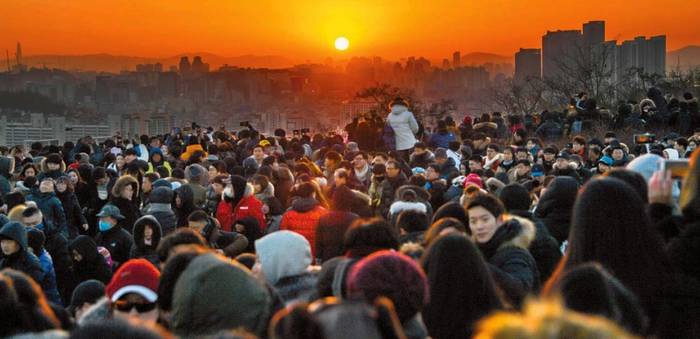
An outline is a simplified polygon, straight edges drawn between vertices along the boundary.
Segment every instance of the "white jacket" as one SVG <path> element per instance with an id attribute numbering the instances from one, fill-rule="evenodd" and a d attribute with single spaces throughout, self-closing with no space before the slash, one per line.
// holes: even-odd
<path id="1" fill-rule="evenodd" d="M 396 150 L 401 151 L 413 148 L 417 141 L 415 135 L 419 130 L 418 124 L 412 112 L 408 111 L 406 106 L 398 105 L 394 105 L 392 108 L 392 112 L 387 116 L 387 121 L 394 130 L 396 142 Z"/>

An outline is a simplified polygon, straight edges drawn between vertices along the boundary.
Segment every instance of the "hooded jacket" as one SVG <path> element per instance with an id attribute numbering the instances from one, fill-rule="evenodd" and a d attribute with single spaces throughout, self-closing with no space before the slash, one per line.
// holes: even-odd
<path id="1" fill-rule="evenodd" d="M 172 330 L 177 336 L 191 337 L 215 334 L 223 330 L 229 330 L 241 327 L 254 334 L 261 335 L 265 332 L 271 313 L 272 299 L 266 287 L 253 276 L 248 269 L 235 262 L 212 253 L 197 256 L 183 272 L 175 285 L 172 313 Z"/>
<path id="2" fill-rule="evenodd" d="M 192 154 L 196 151 L 200 151 L 204 152 L 204 157 L 207 157 L 208 155 L 204 150 L 200 144 L 195 144 L 191 145 L 187 145 L 185 152 L 181 153 L 180 160 L 184 161 L 188 161 Z"/>
<path id="3" fill-rule="evenodd" d="M 0 229 L 0 238 L 13 240 L 18 243 L 20 247 L 18 251 L 8 256 L 4 255 L 0 261 L 0 270 L 7 268 L 18 270 L 26 274 L 39 283 L 44 282 L 44 273 L 41 268 L 40 261 L 35 255 L 28 251 L 28 247 L 27 232 L 24 226 L 18 222 L 9 222 Z"/>
<path id="4" fill-rule="evenodd" d="M 396 150 L 398 151 L 407 150 L 413 148 L 417 141 L 415 135 L 419 130 L 419 126 L 412 112 L 408 111 L 407 107 L 400 105 L 394 105 L 385 122 L 390 125 L 394 131 L 396 143 Z"/>
<path id="5" fill-rule="evenodd" d="M 129 175 L 123 175 L 117 180 L 112 188 L 112 196 L 111 203 L 118 207 L 121 213 L 124 217 L 124 219 L 119 221 L 119 225 L 125 230 L 131 232 L 135 222 L 140 216 L 140 212 L 136 203 L 136 198 L 139 193 L 139 188 L 137 179 Z M 134 187 L 134 191 L 132 199 L 128 200 L 120 196 L 121 191 L 128 185 L 132 185 Z"/>
<path id="6" fill-rule="evenodd" d="M 311 295 L 314 290 L 316 282 L 316 276 L 308 271 L 312 261 L 310 244 L 304 237 L 297 233 L 289 231 L 280 231 L 269 234 L 255 242 L 256 253 L 261 265 L 266 281 L 272 285 L 283 301 L 287 304 L 298 301 L 309 301 Z"/>
<path id="7" fill-rule="evenodd" d="M 255 196 L 253 186 L 249 183 L 245 185 L 243 196 L 234 208 L 232 218 L 233 222 L 248 217 L 256 218 L 263 232 L 267 227 L 264 214 L 262 209 L 264 205 Z"/>
<path id="8" fill-rule="evenodd" d="M 540 281 L 536 262 L 528 250 L 535 237 L 536 230 L 533 222 L 517 217 L 513 217 L 500 226 L 489 241 L 478 246 L 485 259 L 489 265 L 489 269 L 496 283 L 501 289 L 512 304 L 519 306 L 529 292 L 537 291 Z"/>
<path id="9" fill-rule="evenodd" d="M 98 280 L 107 285 L 110 281 L 113 273 L 102 255 L 98 252 L 96 243 L 89 236 L 81 235 L 76 238 L 68 245 L 71 252 L 76 251 L 82 258 L 80 262 L 76 262 L 74 266 L 74 272 L 76 280 L 80 282 L 92 279 Z"/>
<path id="10" fill-rule="evenodd" d="M 159 262 L 156 250 L 162 236 L 162 231 L 161 226 L 157 219 L 150 215 L 145 215 L 137 220 L 134 225 L 133 234 L 134 241 L 130 253 L 130 259 L 142 258 L 147 260 L 154 264 L 157 268 Z M 150 244 L 145 244 L 144 231 L 147 224 L 153 229 L 152 239 Z"/>
<path id="11" fill-rule="evenodd" d="M 575 202 L 579 186 L 577 181 L 573 178 L 566 176 L 555 178 L 549 186 L 544 194 L 540 199 L 534 214 L 535 218 L 543 222 L 551 234 L 560 244 L 568 238 L 574 202 Z"/>
<path id="12" fill-rule="evenodd" d="M 170 174 L 172 173 L 172 167 L 168 161 L 164 157 L 160 148 L 151 148 L 150 153 L 148 165 L 148 169 L 146 173 L 150 173 L 155 172 L 158 166 L 162 166 L 167 169 L 169 175 Z M 154 154 L 160 154 L 161 156 L 161 161 L 156 163 L 153 159 Z"/>
<path id="13" fill-rule="evenodd" d="M 326 213 L 326 209 L 322 207 L 316 199 L 312 198 L 299 198 L 293 201 L 291 209 L 284 213 L 280 225 L 280 230 L 286 230 L 293 231 L 302 235 L 308 240 L 312 250 L 312 258 L 315 258 L 315 253 L 313 253 L 316 245 L 316 232 L 321 216 Z"/>
<path id="14" fill-rule="evenodd" d="M 49 177 L 55 180 L 64 175 L 66 170 L 66 165 L 64 161 L 61 161 L 61 165 L 59 169 L 51 171 L 48 168 L 47 163 L 47 159 L 43 158 L 40 163 L 40 173 L 37 174 L 37 182 L 41 182 L 42 178 Z"/>

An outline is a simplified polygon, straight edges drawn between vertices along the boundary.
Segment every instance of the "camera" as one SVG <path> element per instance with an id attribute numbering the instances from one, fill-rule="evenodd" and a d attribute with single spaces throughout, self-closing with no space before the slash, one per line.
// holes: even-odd
<path id="1" fill-rule="evenodd" d="M 656 138 L 655 134 L 645 133 L 644 134 L 640 134 L 634 135 L 634 140 L 635 144 L 639 145 L 648 144 L 652 144 L 656 142 Z"/>

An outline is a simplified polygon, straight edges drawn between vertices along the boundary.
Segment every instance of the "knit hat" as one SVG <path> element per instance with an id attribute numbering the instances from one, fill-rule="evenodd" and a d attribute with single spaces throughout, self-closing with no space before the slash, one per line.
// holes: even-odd
<path id="1" fill-rule="evenodd" d="M 608 165 L 606 166 L 611 166 L 614 164 L 614 160 L 610 156 L 606 155 L 599 159 L 598 163 L 602 163 Z"/>
<path id="2" fill-rule="evenodd" d="M 160 273 L 155 266 L 145 259 L 133 259 L 128 261 L 117 270 L 109 284 L 106 288 L 107 295 L 113 303 L 125 295 L 131 293 L 135 293 L 143 297 L 151 303 L 156 302 L 158 298 L 158 289 Z"/>
<path id="3" fill-rule="evenodd" d="M 153 189 L 149 196 L 149 201 L 152 203 L 161 203 L 170 204 L 173 200 L 174 194 L 170 187 L 169 183 L 167 187 L 158 187 Z"/>
<path id="4" fill-rule="evenodd" d="M 160 178 L 162 179 L 158 179 L 152 183 L 152 185 L 154 190 L 154 192 L 156 188 L 163 187 L 171 188 L 172 187 L 170 182 L 168 180 L 164 179 Z"/>
<path id="5" fill-rule="evenodd" d="M 442 158 L 444 159 L 448 157 L 447 155 L 447 151 L 445 148 L 439 147 L 441 148 L 437 148 L 434 153 L 435 158 Z"/>
<path id="6" fill-rule="evenodd" d="M 47 164 L 50 163 L 59 164 L 59 165 L 63 163 L 63 159 L 62 158 L 59 154 L 55 153 L 53 153 L 46 156 L 45 161 Z"/>
<path id="7" fill-rule="evenodd" d="M 371 303 L 378 297 L 383 296 L 391 299 L 395 306 L 399 318 L 402 323 L 410 319 L 427 304 L 429 296 L 427 281 L 425 274 L 415 261 L 404 255 L 393 251 L 384 250 L 374 253 L 358 262 L 352 269 L 347 282 L 348 296 L 352 299 L 363 299 Z"/>
<path id="8" fill-rule="evenodd" d="M 74 313 L 77 308 L 82 306 L 85 303 L 93 304 L 99 299 L 106 295 L 105 289 L 105 285 L 100 281 L 94 279 L 90 279 L 82 282 L 74 289 L 71 298 L 70 304 L 68 308 L 71 313 Z"/>
<path id="9" fill-rule="evenodd" d="M 464 186 L 465 188 L 469 186 L 470 185 L 474 185 L 480 188 L 483 188 L 483 183 L 481 178 L 478 174 L 474 173 L 469 173 L 471 174 L 467 175 L 464 181 Z"/>
<path id="10" fill-rule="evenodd" d="M 266 280 L 271 284 L 275 284 L 281 279 L 302 274 L 308 268 L 312 261 L 311 256 L 311 248 L 308 240 L 301 235 L 291 231 L 281 230 L 265 236 L 255 241 L 255 245 L 256 253 Z"/>

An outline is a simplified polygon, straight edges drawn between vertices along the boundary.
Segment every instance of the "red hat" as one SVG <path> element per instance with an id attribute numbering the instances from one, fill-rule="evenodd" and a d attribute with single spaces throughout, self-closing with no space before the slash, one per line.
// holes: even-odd
<path id="1" fill-rule="evenodd" d="M 476 173 L 472 173 L 468 175 L 467 176 L 464 181 L 464 186 L 465 188 L 469 186 L 470 185 L 475 185 L 479 187 L 479 188 L 483 188 L 483 185 L 482 180 L 479 175 L 475 174 Z"/>
<path id="2" fill-rule="evenodd" d="M 135 293 L 140 295 L 153 304 L 158 298 L 157 292 L 159 283 L 160 273 L 156 267 L 148 261 L 144 259 L 134 259 L 128 261 L 117 270 L 109 284 L 106 288 L 106 294 L 113 303 L 128 293 Z"/>

